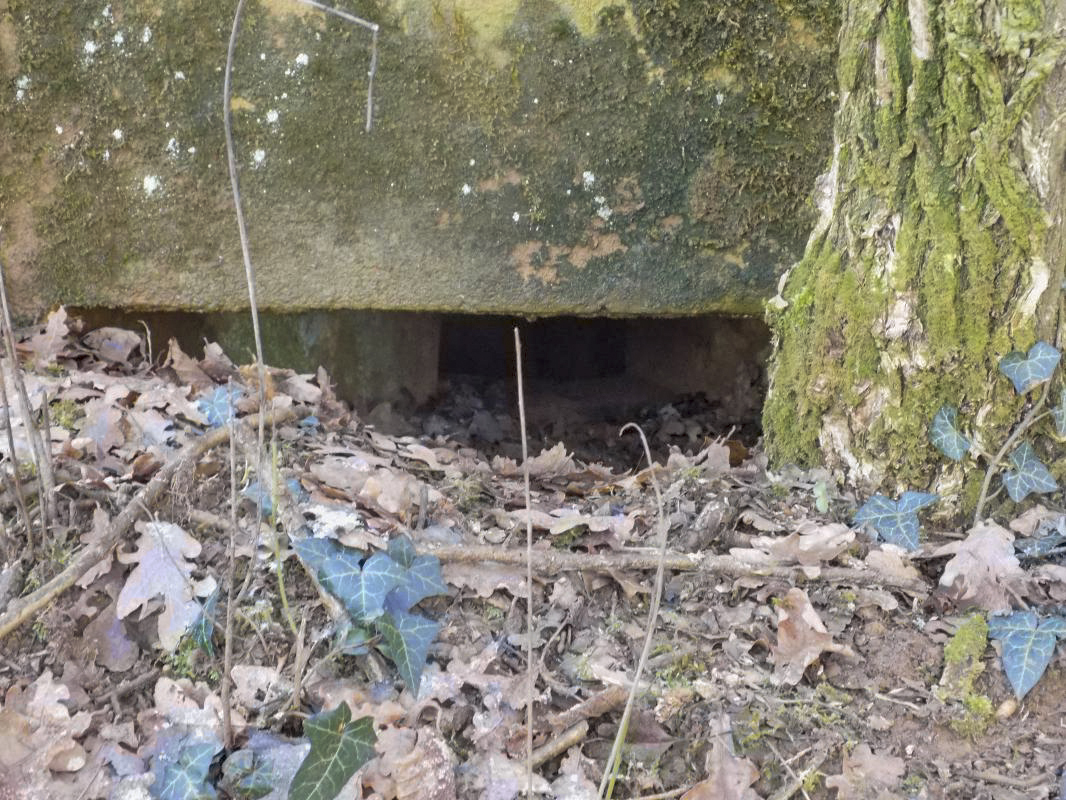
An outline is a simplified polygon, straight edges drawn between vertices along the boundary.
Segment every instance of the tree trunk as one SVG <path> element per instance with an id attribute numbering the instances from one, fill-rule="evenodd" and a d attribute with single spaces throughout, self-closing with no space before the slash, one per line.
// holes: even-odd
<path id="1" fill-rule="evenodd" d="M 1066 0 L 979 0 L 848 0 L 840 35 L 839 94 L 831 169 L 820 178 L 816 193 L 820 216 L 802 259 L 783 279 L 769 310 L 776 343 L 763 425 L 773 463 L 826 464 L 865 490 L 936 487 L 971 507 L 977 488 L 965 461 L 955 466 L 929 445 L 931 418 L 944 403 L 958 407 L 980 449 L 995 452 L 1027 402 L 996 369 L 999 359 L 1010 350 L 1025 350 L 1041 338 L 1061 348 L 1059 325 L 1063 290 L 1066 121 L 1066 76 L 1063 65 Z"/>

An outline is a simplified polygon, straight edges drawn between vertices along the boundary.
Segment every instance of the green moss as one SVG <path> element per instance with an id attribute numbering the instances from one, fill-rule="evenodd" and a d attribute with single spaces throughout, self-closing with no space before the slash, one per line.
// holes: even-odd
<path id="1" fill-rule="evenodd" d="M 852 95 L 837 115 L 837 207 L 826 233 L 811 244 L 790 278 L 784 296 L 789 305 L 770 320 L 780 343 L 772 369 L 771 392 L 763 413 L 768 449 L 774 462 L 820 463 L 824 443 L 836 468 L 850 462 L 867 489 L 930 486 L 940 457 L 928 443 L 928 424 L 937 408 L 949 401 L 971 418 L 981 410 L 981 439 L 1002 442 L 1024 403 L 997 374 L 996 363 L 1009 349 L 1026 349 L 1039 335 L 1053 336 L 1052 313 L 1007 314 L 1018 307 L 1033 259 L 1042 259 L 1046 227 L 1036 194 L 1008 154 L 1016 146 L 1022 115 L 1046 79 L 1046 60 L 1036 51 L 1023 65 L 1021 51 L 1000 54 L 961 5 L 929 7 L 929 33 L 936 58 L 914 58 L 907 5 L 892 2 L 881 17 L 852 16 L 842 33 L 839 81 Z M 1018 28 L 1009 38 L 1043 35 L 1020 14 Z M 885 320 L 902 310 L 908 329 L 891 335 Z"/>
<path id="2" fill-rule="evenodd" d="M 939 684 L 934 690 L 938 698 L 956 710 L 951 722 L 952 728 L 962 735 L 974 737 L 983 732 L 994 717 L 994 710 L 990 699 L 976 690 L 976 682 L 984 670 L 983 658 L 988 642 L 988 626 L 984 615 L 978 613 L 970 616 L 960 625 L 944 648 L 944 668 Z"/>

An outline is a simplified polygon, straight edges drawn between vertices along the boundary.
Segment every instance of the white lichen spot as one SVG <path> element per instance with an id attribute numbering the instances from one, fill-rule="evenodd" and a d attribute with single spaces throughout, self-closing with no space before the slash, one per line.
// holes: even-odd
<path id="1" fill-rule="evenodd" d="M 476 163 L 475 159 L 471 158 L 469 161 L 469 166 L 473 167 L 474 165 L 475 167 Z"/>
<path id="2" fill-rule="evenodd" d="M 179 155 L 180 149 L 179 145 L 176 138 L 171 137 L 168 141 L 166 148 L 167 153 L 172 157 L 176 157 Z"/>
<path id="3" fill-rule="evenodd" d="M 283 92 L 281 96 L 281 99 L 287 99 L 288 95 L 287 96 L 287 92 Z"/>
<path id="4" fill-rule="evenodd" d="M 265 52 L 261 52 L 259 55 L 261 61 L 265 61 L 266 60 L 266 56 Z"/>
<path id="5" fill-rule="evenodd" d="M 123 130 L 117 128 L 112 131 L 112 138 L 117 142 L 121 142 L 124 137 Z"/>
<path id="6" fill-rule="evenodd" d="M 110 3 L 104 7 L 101 13 L 101 17 L 106 20 L 110 21 L 114 20 L 113 19 L 112 9 Z"/>
<path id="7" fill-rule="evenodd" d="M 534 105 L 538 105 L 539 103 L 539 98 L 534 98 L 532 102 L 533 102 Z"/>
<path id="8" fill-rule="evenodd" d="M 599 217 L 605 221 L 609 220 L 612 215 L 613 211 L 607 205 L 602 205 L 597 209 L 596 213 Z"/>
<path id="9" fill-rule="evenodd" d="M 512 219 L 514 223 L 518 223 L 520 220 L 520 215 L 517 211 L 512 214 Z"/>
<path id="10" fill-rule="evenodd" d="M 279 117 L 279 112 L 275 109 L 269 109 L 266 114 L 266 119 L 268 123 L 272 124 L 277 124 Z"/>
<path id="11" fill-rule="evenodd" d="M 113 43 L 120 48 L 124 43 L 124 34 L 120 31 L 114 34 L 112 38 Z"/>
<path id="12" fill-rule="evenodd" d="M 296 56 L 295 62 L 297 66 L 304 67 L 308 65 L 309 61 L 309 56 L 305 53 L 301 52 Z"/>
<path id="13" fill-rule="evenodd" d="M 194 146 L 190 146 L 187 150 L 188 154 L 193 155 L 196 153 L 196 147 Z"/>
<path id="14" fill-rule="evenodd" d="M 17 89 L 15 94 L 15 98 L 17 102 L 22 102 L 25 98 L 25 90 L 21 89 Z"/>
<path id="15" fill-rule="evenodd" d="M 83 46 L 83 50 L 86 56 L 91 58 L 98 51 L 98 46 L 95 41 L 87 40 Z"/>
<path id="16" fill-rule="evenodd" d="M 595 183 L 597 177 L 592 172 L 587 170 L 582 173 L 582 183 L 585 190 L 590 190 Z"/>
<path id="17" fill-rule="evenodd" d="M 465 196 L 469 196 L 473 191 L 472 187 L 468 184 L 464 183 L 461 188 L 461 193 Z"/>
<path id="18" fill-rule="evenodd" d="M 103 153 L 103 159 L 105 162 L 109 162 L 110 158 L 110 153 L 109 149 L 105 149 Z"/>
<path id="19" fill-rule="evenodd" d="M 157 176 L 151 175 L 147 175 L 143 180 L 143 190 L 146 197 L 150 197 L 157 192 L 161 190 L 161 181 Z"/>
<path id="20" fill-rule="evenodd" d="M 62 126 L 57 125 L 55 128 L 55 131 L 57 135 L 62 135 L 64 130 Z"/>
<path id="21" fill-rule="evenodd" d="M 152 32 L 149 26 L 145 26 L 142 32 L 141 37 L 141 41 L 143 44 L 147 44 L 151 41 L 152 37 Z"/>
<path id="22" fill-rule="evenodd" d="M 186 79 L 186 76 L 184 72 L 179 70 L 174 73 L 174 80 L 182 81 Z"/>
<path id="23" fill-rule="evenodd" d="M 266 156 L 265 150 L 261 149 L 256 149 L 253 153 L 252 159 L 254 167 L 259 167 L 264 163 Z"/>
<path id="24" fill-rule="evenodd" d="M 718 92 L 715 97 L 717 105 L 721 106 L 724 101 L 725 96 L 722 92 Z"/>
<path id="25" fill-rule="evenodd" d="M 21 75 L 16 81 L 16 88 L 19 89 L 24 90 L 29 88 L 32 82 L 31 78 L 27 75 Z"/>

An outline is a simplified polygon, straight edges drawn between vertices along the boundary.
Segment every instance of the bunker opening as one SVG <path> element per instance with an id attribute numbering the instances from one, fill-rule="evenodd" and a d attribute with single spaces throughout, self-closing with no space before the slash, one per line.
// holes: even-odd
<path id="1" fill-rule="evenodd" d="M 619 427 L 630 420 L 644 425 L 660 455 L 674 445 L 686 451 L 726 434 L 749 445 L 758 437 L 771 335 L 762 321 L 751 317 L 712 316 L 605 318 L 568 316 L 527 319 L 515 316 L 373 311 L 362 310 L 260 315 L 267 364 L 309 373 L 324 366 L 339 398 L 350 402 L 360 419 L 389 434 L 451 437 L 513 457 L 519 440 L 514 329 L 521 335 L 527 428 L 534 448 L 562 441 L 590 459 L 632 458 L 635 444 L 617 445 Z M 195 314 L 174 312 L 144 314 L 97 309 L 78 309 L 87 326 L 116 325 L 146 332 L 156 364 L 164 361 L 173 338 L 185 353 L 199 359 L 205 341 L 217 341 L 235 363 L 252 363 L 255 355 L 248 313 Z"/>

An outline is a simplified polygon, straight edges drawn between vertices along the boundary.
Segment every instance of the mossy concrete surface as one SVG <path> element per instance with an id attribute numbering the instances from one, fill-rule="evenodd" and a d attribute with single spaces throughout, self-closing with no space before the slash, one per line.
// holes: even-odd
<path id="1" fill-rule="evenodd" d="M 782 271 L 800 255 L 813 217 L 806 198 L 829 153 L 839 7 L 824 0 L 691 2 L 684 0 L 352 0 L 344 9 L 381 25 L 371 132 L 364 127 L 372 39 L 368 31 L 292 0 L 249 1 L 237 49 L 232 106 L 240 174 L 262 309 L 281 311 L 354 308 L 538 314 L 632 314 L 759 313 Z M 18 312 L 25 318 L 53 304 L 135 309 L 240 310 L 248 301 L 225 159 L 221 102 L 225 55 L 235 4 L 213 0 L 0 0 L 0 253 L 8 266 Z"/>

